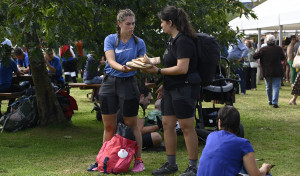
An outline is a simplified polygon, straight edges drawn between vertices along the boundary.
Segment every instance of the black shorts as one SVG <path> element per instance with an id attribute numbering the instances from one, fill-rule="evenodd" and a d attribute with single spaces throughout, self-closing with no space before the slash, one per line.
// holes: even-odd
<path id="1" fill-rule="evenodd" d="M 135 77 L 128 77 L 122 78 L 110 76 L 105 76 L 101 85 L 101 87 L 99 91 L 99 99 L 101 106 L 101 110 L 102 114 L 113 114 L 117 113 L 118 109 L 121 108 L 123 109 L 123 116 L 129 117 L 136 116 L 138 115 L 140 94 Z"/>
<path id="2" fill-rule="evenodd" d="M 151 133 L 147 133 L 147 134 L 142 135 L 142 148 L 148 148 L 153 146 L 153 141 L 152 140 Z"/>
<path id="3" fill-rule="evenodd" d="M 195 110 L 196 102 L 200 92 L 200 86 L 196 86 L 186 85 L 185 86 L 177 88 L 170 90 L 163 90 L 163 95 L 161 105 L 162 115 L 165 116 L 169 116 L 174 115 L 179 119 L 183 119 L 193 117 L 195 116 Z"/>

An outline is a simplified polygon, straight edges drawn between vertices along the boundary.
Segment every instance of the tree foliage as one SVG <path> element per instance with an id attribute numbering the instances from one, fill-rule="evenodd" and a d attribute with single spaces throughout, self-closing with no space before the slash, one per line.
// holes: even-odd
<path id="1" fill-rule="evenodd" d="M 0 21 L 2 25 L 0 29 L 2 37 L 5 36 L 12 39 L 13 43 L 23 45 L 27 42 L 24 33 L 32 33 L 34 30 L 38 32 L 39 39 L 43 38 L 51 47 L 57 49 L 60 45 L 68 43 L 71 41 L 83 40 L 85 48 L 90 51 L 103 55 L 103 43 L 105 36 L 116 31 L 116 15 L 119 9 L 130 8 L 136 13 L 136 35 L 144 39 L 147 46 L 147 50 L 150 55 L 162 55 L 167 36 L 161 33 L 160 25 L 160 21 L 157 17 L 158 12 L 168 5 L 173 5 L 185 9 L 190 16 L 191 22 L 197 31 L 208 33 L 215 36 L 219 39 L 220 43 L 225 45 L 233 42 L 236 36 L 236 32 L 228 27 L 227 14 L 236 14 L 240 16 L 243 14 L 250 17 L 256 17 L 250 10 L 244 7 L 242 3 L 237 0 L 165 0 L 167 1 L 155 0 L 150 1 L 144 0 L 77 0 L 69 1 L 55 0 L 49 1 L 27 0 L 3 0 L 1 3 Z"/>
<path id="2" fill-rule="evenodd" d="M 136 23 L 135 34 L 146 42 L 148 56 L 162 56 L 165 48 L 165 43 L 168 37 L 167 35 L 161 32 L 160 21 L 157 16 L 158 12 L 168 5 L 172 5 L 183 8 L 190 15 L 190 19 L 195 29 L 200 32 L 204 32 L 215 36 L 218 38 L 221 45 L 227 45 L 236 41 L 237 32 L 229 28 L 226 14 L 235 14 L 256 17 L 250 10 L 244 7 L 242 3 L 237 0 L 153 0 L 76 0 L 69 1 L 59 0 L 47 0 L 43 1 L 37 0 L 1 0 L 0 5 L 0 39 L 9 38 L 15 44 L 19 46 L 26 46 L 30 57 L 30 63 L 34 80 L 38 94 L 42 99 L 47 98 L 49 92 L 39 91 L 45 87 L 42 86 L 50 87 L 50 83 L 42 82 L 36 74 L 41 74 L 46 75 L 46 69 L 43 58 L 42 47 L 46 46 L 58 50 L 59 46 L 71 43 L 75 41 L 82 40 L 86 51 L 95 53 L 99 58 L 104 55 L 103 48 L 104 38 L 109 34 L 116 32 L 116 16 L 119 9 L 130 8 L 136 15 Z M 55 104 L 55 100 L 51 99 L 47 99 L 42 106 L 44 108 L 48 101 Z M 47 110 L 44 109 L 42 114 L 47 115 Z M 4 58 L 1 51 L 1 58 Z M 49 123 L 46 120 L 45 124 Z"/>

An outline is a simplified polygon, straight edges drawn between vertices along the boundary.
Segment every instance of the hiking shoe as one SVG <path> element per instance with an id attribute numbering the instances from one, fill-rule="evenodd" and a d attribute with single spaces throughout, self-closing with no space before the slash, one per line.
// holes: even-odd
<path id="1" fill-rule="evenodd" d="M 135 160 L 135 162 L 132 170 L 130 171 L 135 172 L 140 172 L 145 170 L 145 168 L 143 162 L 140 160 Z"/>
<path id="2" fill-rule="evenodd" d="M 174 166 L 170 165 L 167 161 L 164 165 L 163 163 L 163 167 L 162 165 L 159 169 L 152 171 L 152 175 L 159 176 L 164 176 L 166 174 L 170 174 L 174 173 L 178 171 L 178 167 L 177 164 Z"/>
<path id="3" fill-rule="evenodd" d="M 179 175 L 180 176 L 196 176 L 197 174 L 197 168 L 193 166 L 188 166 L 188 168 L 184 171 L 185 172 Z"/>

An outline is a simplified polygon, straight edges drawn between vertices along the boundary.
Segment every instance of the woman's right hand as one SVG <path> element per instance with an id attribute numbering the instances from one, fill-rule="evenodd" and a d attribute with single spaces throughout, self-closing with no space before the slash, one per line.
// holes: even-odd
<path id="1" fill-rule="evenodd" d="M 162 97 L 163 89 L 163 85 L 162 85 L 157 89 L 156 94 L 157 92 L 157 99 L 161 99 Z"/>
<path id="2" fill-rule="evenodd" d="M 267 174 L 268 173 L 269 173 L 272 167 L 272 165 L 267 163 L 263 163 L 261 167 L 261 169 L 265 170 Z"/>

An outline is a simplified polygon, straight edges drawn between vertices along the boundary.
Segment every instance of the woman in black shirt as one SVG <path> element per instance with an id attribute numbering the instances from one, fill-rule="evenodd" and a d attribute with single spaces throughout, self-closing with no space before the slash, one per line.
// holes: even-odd
<path id="1" fill-rule="evenodd" d="M 162 167 L 152 172 L 153 175 L 163 175 L 177 172 L 178 168 L 176 164 L 176 155 L 177 135 L 175 130 L 176 122 L 178 121 L 184 136 L 188 154 L 189 161 L 188 168 L 180 175 L 196 175 L 197 170 L 198 152 L 198 140 L 197 135 L 194 129 L 194 124 L 195 106 L 198 95 L 200 91 L 200 87 L 195 80 L 199 80 L 200 84 L 200 77 L 196 71 L 197 56 L 196 51 L 196 46 L 194 42 L 196 35 L 195 31 L 189 22 L 189 18 L 183 9 L 172 6 L 168 6 L 161 11 L 158 16 L 161 20 L 161 26 L 164 32 L 171 35 L 168 41 L 168 45 L 163 56 L 164 62 L 164 68 L 159 68 L 154 66 L 146 71 L 156 74 L 162 74 L 164 78 L 163 86 L 158 89 L 158 98 L 162 96 L 162 105 L 161 105 L 163 120 L 164 138 L 166 147 L 167 161 Z M 193 84 L 189 81 L 192 76 Z"/>

